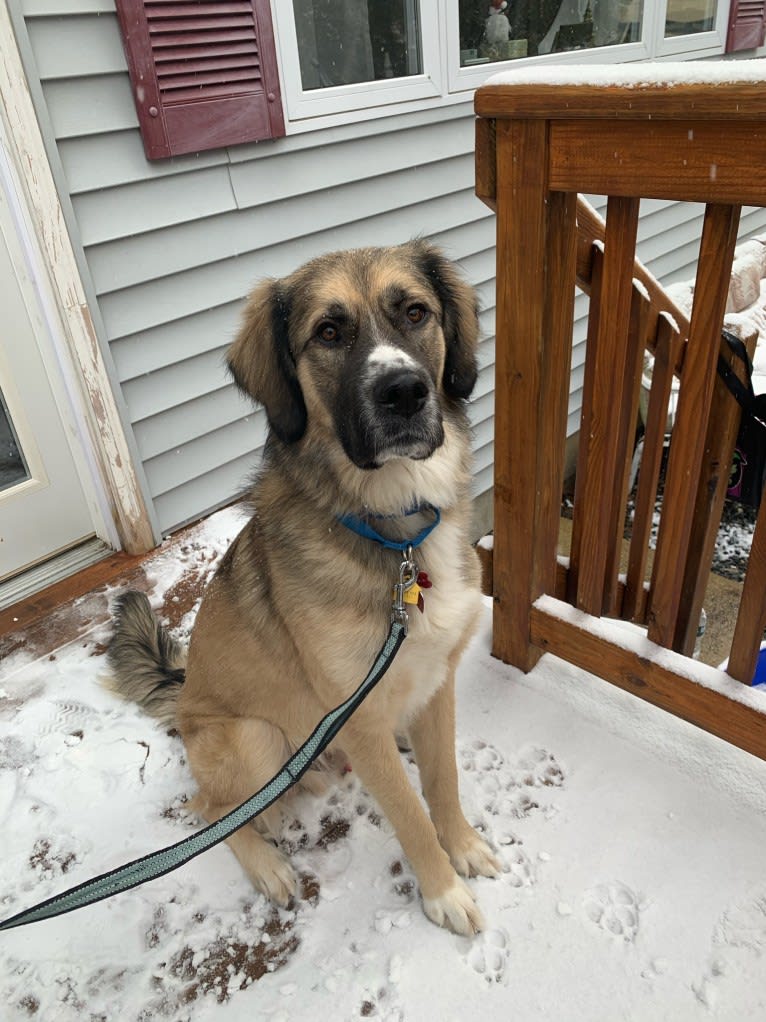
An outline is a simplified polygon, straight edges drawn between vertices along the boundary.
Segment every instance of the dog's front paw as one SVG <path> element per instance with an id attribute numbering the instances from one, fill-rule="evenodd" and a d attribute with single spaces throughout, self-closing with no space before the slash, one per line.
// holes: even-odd
<path id="1" fill-rule="evenodd" d="M 483 876 L 488 877 L 495 877 L 501 870 L 501 864 L 486 843 L 475 830 L 466 823 L 465 827 L 461 829 L 459 834 L 442 840 L 442 844 L 449 856 L 452 864 L 458 874 L 467 877 Z"/>
<path id="2" fill-rule="evenodd" d="M 286 855 L 264 840 L 258 850 L 257 860 L 250 864 L 249 872 L 254 884 L 264 895 L 277 904 L 286 908 L 297 892 L 297 880 L 295 872 Z"/>
<path id="3" fill-rule="evenodd" d="M 454 883 L 440 896 L 433 898 L 423 898 L 424 910 L 429 919 L 438 925 L 446 927 L 456 934 L 464 936 L 473 936 L 484 928 L 484 920 L 471 892 L 465 883 L 456 876 Z"/>

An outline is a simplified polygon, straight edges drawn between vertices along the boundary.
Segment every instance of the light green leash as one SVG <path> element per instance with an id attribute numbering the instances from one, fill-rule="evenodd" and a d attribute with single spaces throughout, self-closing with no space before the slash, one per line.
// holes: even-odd
<path id="1" fill-rule="evenodd" d="M 286 763 L 277 775 L 249 799 L 220 819 L 180 842 L 135 860 L 57 895 L 0 922 L 0 930 L 7 930 L 66 913 L 112 896 L 168 873 L 220 842 L 260 814 L 297 782 L 329 744 L 344 724 L 388 670 L 407 633 L 407 614 L 403 603 L 404 592 L 414 584 L 417 571 L 409 550 L 400 569 L 400 582 L 395 588 L 390 631 L 369 673 L 354 693 L 322 719 L 309 738 Z"/>

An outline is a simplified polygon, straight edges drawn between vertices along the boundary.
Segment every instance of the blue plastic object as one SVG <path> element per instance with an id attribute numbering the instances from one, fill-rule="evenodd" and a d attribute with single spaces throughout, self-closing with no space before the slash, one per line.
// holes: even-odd
<path id="1" fill-rule="evenodd" d="M 760 649 L 753 681 L 753 685 L 766 684 L 766 644 Z"/>

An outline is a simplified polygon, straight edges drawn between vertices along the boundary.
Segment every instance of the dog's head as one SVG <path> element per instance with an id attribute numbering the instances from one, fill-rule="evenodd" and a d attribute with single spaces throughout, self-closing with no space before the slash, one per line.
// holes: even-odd
<path id="1" fill-rule="evenodd" d="M 311 427 L 329 426 L 350 459 L 359 468 L 374 469 L 393 458 L 427 459 L 444 441 L 443 416 L 446 405 L 469 397 L 476 379 L 477 307 L 474 291 L 436 248 L 420 240 L 397 247 L 343 251 L 314 259 L 285 279 L 264 281 L 250 297 L 241 330 L 228 354 L 229 367 L 239 387 L 265 406 L 271 429 L 285 444 L 297 443 Z"/>

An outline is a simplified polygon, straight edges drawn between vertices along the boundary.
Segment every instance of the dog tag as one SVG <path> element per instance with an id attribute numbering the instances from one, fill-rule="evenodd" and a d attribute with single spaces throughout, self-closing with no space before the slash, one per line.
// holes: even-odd
<path id="1" fill-rule="evenodd" d="M 410 605 L 417 606 L 418 610 L 422 613 L 424 612 L 424 600 L 420 585 L 416 581 L 404 592 L 404 603 Z"/>
<path id="2" fill-rule="evenodd" d="M 416 579 L 417 585 L 422 589 L 427 589 L 431 588 L 433 584 L 430 579 L 428 575 L 425 571 L 418 571 Z"/>

